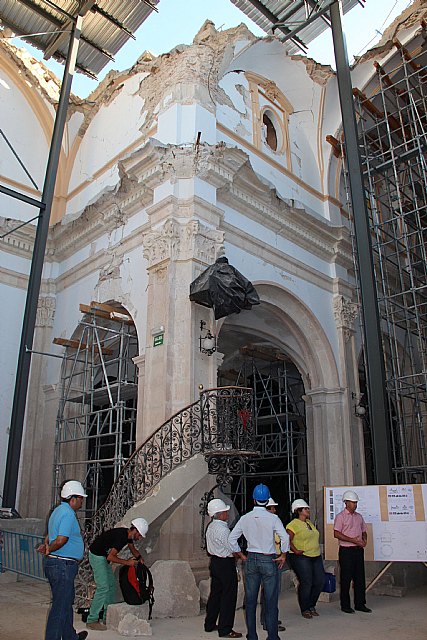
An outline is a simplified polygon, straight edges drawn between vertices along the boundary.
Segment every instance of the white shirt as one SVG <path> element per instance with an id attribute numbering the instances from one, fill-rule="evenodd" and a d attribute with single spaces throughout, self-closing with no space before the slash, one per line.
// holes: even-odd
<path id="1" fill-rule="evenodd" d="M 210 555 L 221 557 L 229 557 L 233 555 L 233 553 L 228 542 L 228 538 L 230 531 L 227 522 L 215 519 L 208 525 L 206 532 L 206 536 L 207 550 Z"/>
<path id="2" fill-rule="evenodd" d="M 280 539 L 282 553 L 286 552 L 290 549 L 289 537 L 279 517 L 268 511 L 263 507 L 255 506 L 253 510 L 247 514 L 243 515 L 231 532 L 228 539 L 229 544 L 233 552 L 239 552 L 240 550 L 237 541 L 241 535 L 244 535 L 248 544 L 248 551 L 252 552 L 272 555 L 276 553 L 274 537 L 276 532 Z"/>

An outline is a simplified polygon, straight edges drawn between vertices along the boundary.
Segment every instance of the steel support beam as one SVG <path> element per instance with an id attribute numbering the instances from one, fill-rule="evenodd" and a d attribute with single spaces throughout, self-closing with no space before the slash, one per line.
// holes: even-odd
<path id="1" fill-rule="evenodd" d="M 3 495 L 3 506 L 15 508 L 21 451 L 23 428 L 25 415 L 28 384 L 35 325 L 49 225 L 62 142 L 76 61 L 82 26 L 82 17 L 78 16 L 72 27 L 67 59 L 62 82 L 61 90 L 51 143 L 41 200 L 44 206 L 40 206 L 40 213 L 35 240 L 22 329 L 13 402 L 9 438 Z"/>
<path id="2" fill-rule="evenodd" d="M 361 159 L 359 151 L 356 119 L 353 100 L 351 79 L 347 52 L 342 29 L 340 5 L 338 0 L 330 7 L 330 12 L 343 128 L 346 148 L 346 160 L 348 169 L 353 215 L 363 319 L 370 415 L 375 462 L 376 484 L 388 484 L 392 481 L 391 474 L 391 456 L 389 416 L 385 382 L 385 369 L 380 326 L 380 320 L 374 271 L 370 225 L 363 182 Z"/>

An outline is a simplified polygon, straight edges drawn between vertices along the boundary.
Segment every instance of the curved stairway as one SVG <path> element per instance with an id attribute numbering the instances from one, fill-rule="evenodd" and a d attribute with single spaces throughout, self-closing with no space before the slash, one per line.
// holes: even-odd
<path id="1" fill-rule="evenodd" d="M 114 527 L 122 520 L 131 520 L 135 515 L 126 518 L 130 510 L 152 493 L 153 489 L 167 476 L 199 454 L 204 455 L 208 463 L 204 471 L 215 473 L 218 469 L 218 458 L 227 457 L 234 460 L 245 455 L 252 455 L 254 451 L 253 406 L 253 389 L 231 386 L 207 390 L 201 393 L 199 399 L 174 415 L 149 436 L 145 442 L 135 451 L 121 471 L 106 500 L 86 527 L 85 535 L 87 546 L 103 531 Z M 76 606 L 87 607 L 93 594 L 93 579 L 87 552 L 81 564 L 76 582 Z M 196 476 L 193 486 L 200 479 Z"/>

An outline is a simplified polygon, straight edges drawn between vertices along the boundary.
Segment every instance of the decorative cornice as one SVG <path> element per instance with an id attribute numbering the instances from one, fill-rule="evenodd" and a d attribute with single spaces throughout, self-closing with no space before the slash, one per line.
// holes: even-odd
<path id="1" fill-rule="evenodd" d="M 210 229 L 195 219 L 182 223 L 173 218 L 168 218 L 161 226 L 145 234 L 143 238 L 144 256 L 148 262 L 148 269 L 167 260 L 176 261 L 181 260 L 195 260 L 207 265 L 213 263 L 223 250 L 224 232 Z"/>
<path id="2" fill-rule="evenodd" d="M 24 223 L 22 220 L 18 220 L 0 217 L 0 235 L 9 234 L 0 240 L 0 250 L 5 251 L 24 258 L 31 260 L 33 250 L 36 228 L 31 222 L 17 229 L 15 228 Z"/>
<path id="3" fill-rule="evenodd" d="M 126 179 L 122 181 L 122 185 L 118 193 L 110 193 L 101 198 L 94 204 L 89 206 L 81 216 L 72 222 L 68 223 L 61 223 L 55 226 L 51 235 L 50 254 L 55 256 L 55 260 L 62 260 L 69 257 L 78 250 L 86 246 L 99 237 L 126 223 L 129 217 L 152 201 L 152 193 L 143 185 L 136 184 Z"/>

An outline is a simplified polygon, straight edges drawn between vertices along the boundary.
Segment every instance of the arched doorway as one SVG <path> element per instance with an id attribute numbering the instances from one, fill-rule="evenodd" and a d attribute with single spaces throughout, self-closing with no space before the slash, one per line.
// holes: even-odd
<path id="1" fill-rule="evenodd" d="M 106 498 L 120 471 L 135 449 L 136 432 L 137 370 L 132 358 L 138 355 L 138 342 L 134 322 L 126 310 L 118 303 L 110 302 L 106 304 L 93 303 L 85 310 L 82 318 L 71 339 L 63 341 L 66 348 L 61 373 L 61 396 L 56 425 L 54 463 L 54 497 L 58 495 L 59 488 L 64 480 L 74 477 L 82 481 L 88 494 L 85 504 L 84 518 L 90 519 Z"/>
<path id="2" fill-rule="evenodd" d="M 291 502 L 298 497 L 308 498 L 307 440 L 304 393 L 304 386 L 301 375 L 293 361 L 282 352 L 269 343 L 249 341 L 226 359 L 218 373 L 219 386 L 234 384 L 252 388 L 254 393 L 254 413 L 255 445 L 260 457 L 245 466 L 244 473 L 235 480 L 231 488 L 234 503 L 240 512 L 250 510 L 252 502 L 251 497 L 254 486 L 261 481 L 267 483 L 272 494 L 279 503 L 278 513 L 286 518 L 289 513 Z"/>
<path id="3" fill-rule="evenodd" d="M 223 356 L 218 372 L 218 385 L 235 384 L 252 387 L 254 391 L 256 437 L 260 460 L 251 467 L 247 465 L 243 474 L 233 484 L 231 490 L 238 509 L 244 511 L 251 507 L 252 487 L 260 481 L 268 483 L 275 499 L 279 504 L 279 513 L 286 519 L 289 515 L 291 501 L 297 497 L 302 497 L 316 504 L 319 515 L 322 510 L 321 487 L 332 479 L 331 471 L 327 465 L 329 442 L 337 449 L 344 446 L 342 423 L 339 417 L 342 404 L 342 391 L 339 387 L 335 358 L 325 333 L 316 317 L 296 296 L 280 287 L 269 283 L 254 283 L 262 303 L 250 311 L 227 317 L 221 327 L 218 340 L 218 350 Z"/>

